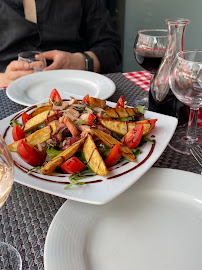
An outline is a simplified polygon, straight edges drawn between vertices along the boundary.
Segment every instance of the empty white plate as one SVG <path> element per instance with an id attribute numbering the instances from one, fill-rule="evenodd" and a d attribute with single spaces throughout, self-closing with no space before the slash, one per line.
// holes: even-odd
<path id="1" fill-rule="evenodd" d="M 202 270 L 202 259 L 201 255 L 202 243 L 202 176 L 192 173 L 178 170 L 158 168 L 152 168 L 127 191 L 110 203 L 103 206 L 99 206 L 84 204 L 77 202 L 69 201 L 65 202 L 56 215 L 51 224 L 46 238 L 44 260 L 45 266 L 45 270 L 53 270 L 57 269 L 64 270 L 121 270 L 125 269 L 130 270 L 136 269 L 141 270 L 188 270 L 192 269 L 197 270 Z"/>
<path id="2" fill-rule="evenodd" d="M 9 85 L 6 91 L 8 97 L 15 102 L 26 106 L 30 106 L 35 104 L 44 99 L 49 98 L 51 92 L 55 87 L 60 94 L 64 92 L 74 95 L 79 95 L 84 96 L 88 94 L 93 97 L 101 98 L 102 99 L 106 99 L 111 96 L 114 92 L 116 87 L 112 80 L 102 75 L 92 72 L 76 70 L 55 70 L 51 71 L 39 72 L 19 78 Z"/>

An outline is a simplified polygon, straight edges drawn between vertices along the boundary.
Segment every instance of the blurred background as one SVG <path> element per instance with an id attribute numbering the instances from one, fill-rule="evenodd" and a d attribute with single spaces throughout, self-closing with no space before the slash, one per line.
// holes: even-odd
<path id="1" fill-rule="evenodd" d="M 136 62 L 133 53 L 133 47 L 136 35 L 138 30 L 145 29 L 159 28 L 166 29 L 167 27 L 164 21 L 169 18 L 185 18 L 190 20 L 190 24 L 186 27 L 184 43 L 184 49 L 202 49 L 201 17 L 202 4 L 202 0 L 193 0 L 191 1 L 185 0 L 114 0 L 104 0 L 106 6 L 110 13 L 113 23 L 114 28 L 120 35 L 122 42 L 122 56 L 123 54 L 122 72 L 138 71 L 142 69 Z"/>

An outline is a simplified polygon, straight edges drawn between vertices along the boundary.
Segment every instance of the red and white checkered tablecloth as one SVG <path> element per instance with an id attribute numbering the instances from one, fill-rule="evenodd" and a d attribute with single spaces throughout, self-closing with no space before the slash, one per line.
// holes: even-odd
<path id="1" fill-rule="evenodd" d="M 149 92 L 150 84 L 150 79 L 151 75 L 150 72 L 146 71 L 140 71 L 136 72 L 133 72 L 123 73 L 124 76 L 131 81 L 147 92 Z"/>

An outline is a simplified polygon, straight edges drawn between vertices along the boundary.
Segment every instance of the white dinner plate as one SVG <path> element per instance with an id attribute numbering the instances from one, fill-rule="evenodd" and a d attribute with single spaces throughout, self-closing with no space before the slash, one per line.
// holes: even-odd
<path id="1" fill-rule="evenodd" d="M 45 244 L 44 260 L 45 270 L 121 270 L 125 269 L 130 270 L 136 269 L 141 270 L 202 270 L 202 259 L 201 255 L 202 245 L 202 177 L 196 174 L 179 170 L 158 168 L 152 168 L 127 191 L 107 205 L 99 206 L 82 204 L 78 202 L 66 201 L 56 214 L 49 228 Z"/>
<path id="2" fill-rule="evenodd" d="M 30 106 L 39 102 L 39 101 L 49 97 L 52 90 L 55 88 L 60 92 L 58 93 L 66 92 L 72 95 L 79 95 L 84 96 L 88 94 L 93 97 L 97 97 L 102 99 L 106 99 L 111 96 L 114 92 L 116 87 L 112 80 L 111 80 L 105 76 L 93 72 L 74 70 L 54 70 L 52 71 L 40 72 L 25 76 L 18 79 L 9 85 L 6 91 L 8 97 L 15 102 L 26 106 Z"/>
<path id="3" fill-rule="evenodd" d="M 175 130 L 177 123 L 177 119 L 169 116 L 163 115 L 148 111 L 145 111 L 145 119 L 149 118 L 152 119 L 157 118 L 156 127 L 149 133 L 148 138 L 155 139 L 156 143 L 146 143 L 140 147 L 142 153 L 137 156 L 137 162 L 129 162 L 125 161 L 112 167 L 107 176 L 100 176 L 98 175 L 84 179 L 85 182 L 95 182 L 83 186 L 75 185 L 66 190 L 64 188 L 69 180 L 68 175 L 62 177 L 43 175 L 39 173 L 32 172 L 28 174 L 27 173 L 32 167 L 21 159 L 17 153 L 11 153 L 15 162 L 15 181 L 21 184 L 49 193 L 69 199 L 92 204 L 103 204 L 110 201 L 122 193 L 141 177 L 158 159 L 168 144 Z M 23 111 L 20 112 L 0 121 L 0 132 L 5 138 L 6 143 L 9 144 L 13 142 L 12 133 L 12 128 L 9 128 L 9 124 L 12 119 L 16 119 L 21 120 L 21 115 Z M 112 107 L 115 106 L 115 103 L 107 102 L 108 105 Z M 63 93 L 62 98 L 68 98 L 67 94 Z M 24 110 L 30 112 L 29 107 Z"/>

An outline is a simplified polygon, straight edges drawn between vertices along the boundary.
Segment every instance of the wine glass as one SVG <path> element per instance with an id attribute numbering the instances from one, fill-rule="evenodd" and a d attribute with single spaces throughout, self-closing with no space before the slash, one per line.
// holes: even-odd
<path id="1" fill-rule="evenodd" d="M 18 54 L 18 61 L 24 61 L 28 63 L 30 63 L 34 70 L 40 72 L 38 71 L 43 71 L 43 69 L 47 66 L 46 64 L 46 60 L 42 52 L 36 51 L 25 51 Z"/>
<path id="2" fill-rule="evenodd" d="M 150 86 L 151 88 L 151 84 L 156 73 L 159 67 L 166 50 L 167 40 L 167 30 L 163 29 L 144 29 L 146 30 L 142 30 L 138 31 L 135 41 L 134 46 L 134 52 L 135 58 L 139 65 L 144 69 L 150 72 L 151 73 Z M 137 102 L 141 104 L 141 105 L 145 105 L 147 108 L 148 100 L 148 96 L 140 101 Z"/>
<path id="3" fill-rule="evenodd" d="M 202 51 L 195 50 L 191 51 L 182 51 L 177 54 L 172 64 L 170 69 L 170 73 L 169 82 L 171 89 L 178 100 L 190 107 L 190 112 L 187 131 L 186 135 L 182 136 L 180 129 L 176 131 L 169 145 L 173 149 L 183 154 L 187 155 L 191 154 L 190 150 L 195 146 L 202 146 L 202 138 L 200 134 L 196 135 L 197 127 L 197 121 L 199 108 L 202 107 Z"/>
<path id="4" fill-rule="evenodd" d="M 13 161 L 12 157 L 4 140 L 0 134 L 0 208 L 1 208 L 7 199 L 12 188 L 13 183 L 14 179 L 14 168 Z M 0 269 L 10 269 L 21 270 L 22 268 L 22 261 L 20 256 L 17 250 L 9 244 L 8 244 L 4 242 L 0 242 Z"/>

